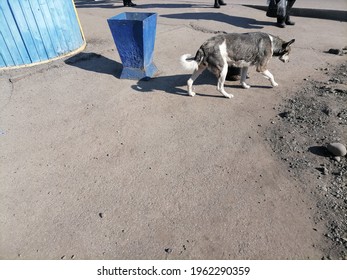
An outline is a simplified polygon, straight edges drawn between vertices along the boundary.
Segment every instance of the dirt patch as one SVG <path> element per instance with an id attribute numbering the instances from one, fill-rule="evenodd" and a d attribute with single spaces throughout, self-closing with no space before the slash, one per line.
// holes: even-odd
<path id="1" fill-rule="evenodd" d="M 326 247 L 322 248 L 326 259 L 347 259 L 347 162 L 346 157 L 334 158 L 326 148 L 328 143 L 337 142 L 347 145 L 347 63 L 336 67 L 316 69 L 320 73 L 321 80 L 305 78 L 302 89 L 288 99 L 276 109 L 278 113 L 277 119 L 273 121 L 273 125 L 265 133 L 265 137 L 275 154 L 287 163 L 288 171 L 294 179 L 299 181 L 304 192 L 313 195 L 317 200 L 317 212 L 314 218 L 314 222 L 317 226 L 316 231 L 321 230 L 327 242 Z"/>

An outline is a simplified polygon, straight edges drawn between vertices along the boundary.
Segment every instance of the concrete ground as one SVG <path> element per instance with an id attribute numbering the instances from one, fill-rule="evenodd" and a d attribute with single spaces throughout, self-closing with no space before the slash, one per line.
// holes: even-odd
<path id="1" fill-rule="evenodd" d="M 261 11 L 241 4 L 265 4 L 265 0 L 225 0 L 229 5 L 214 10 L 212 0 L 189 1 L 185 0 L 136 0 L 137 8 L 123 8 L 120 1 L 75 1 L 88 45 L 81 55 L 29 68 L 1 71 L 0 88 L 0 259 L 276 259 L 320 259 L 328 245 L 323 237 L 324 225 L 313 225 L 316 201 L 309 191 L 303 191 L 303 183 L 294 180 L 284 165 L 273 154 L 262 134 L 276 118 L 275 107 L 302 85 L 303 79 L 317 75 L 315 69 L 341 63 L 346 58 L 325 53 L 329 48 L 341 48 L 346 45 L 347 22 L 300 17 L 295 17 L 296 26 L 280 29 Z M 267 32 L 288 39 L 296 38 L 290 63 L 284 64 L 277 59 L 272 60 L 269 67 L 280 86 L 272 89 L 267 81 L 251 68 L 249 82 L 253 87 L 248 90 L 240 88 L 237 82 L 227 82 L 226 90 L 236 96 L 230 100 L 222 97 L 216 90 L 216 77 L 206 72 L 197 81 L 195 87 L 197 97 L 186 97 L 186 82 L 190 75 L 179 67 L 179 56 L 186 53 L 195 53 L 199 46 L 216 31 L 239 32 L 258 31 Z M 149 81 L 120 80 L 121 63 L 105 19 L 125 11 L 158 12 L 158 19 L 154 61 L 160 71 L 158 77 Z M 298 7 L 347 10 L 346 0 L 314 1 L 298 1 Z"/>

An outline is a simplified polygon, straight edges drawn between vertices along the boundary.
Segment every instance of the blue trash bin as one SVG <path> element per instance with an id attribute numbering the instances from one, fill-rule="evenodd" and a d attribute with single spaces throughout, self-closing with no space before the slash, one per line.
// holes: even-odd
<path id="1" fill-rule="evenodd" d="M 121 60 L 123 65 L 122 72 L 120 78 L 123 79 L 132 79 L 136 80 L 153 77 L 158 71 L 153 62 L 153 57 L 156 33 L 157 13 L 140 13 L 124 12 L 108 19 L 108 23 Z"/>

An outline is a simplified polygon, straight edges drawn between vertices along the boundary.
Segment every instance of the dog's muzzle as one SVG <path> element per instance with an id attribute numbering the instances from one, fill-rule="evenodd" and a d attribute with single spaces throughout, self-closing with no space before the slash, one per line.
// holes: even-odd
<path id="1" fill-rule="evenodd" d="M 285 63 L 289 62 L 289 56 L 286 54 L 282 55 L 279 59 L 283 62 Z"/>

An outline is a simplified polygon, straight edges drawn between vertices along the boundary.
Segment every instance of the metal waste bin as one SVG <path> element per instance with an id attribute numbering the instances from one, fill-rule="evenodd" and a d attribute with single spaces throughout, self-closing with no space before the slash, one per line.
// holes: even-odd
<path id="1" fill-rule="evenodd" d="M 107 20 L 120 57 L 123 65 L 123 69 L 120 78 L 127 79 L 139 79 L 152 77 L 156 74 L 157 69 L 153 62 L 154 47 L 155 43 L 157 15 L 156 13 L 139 13 L 125 12 L 112 17 Z"/>

